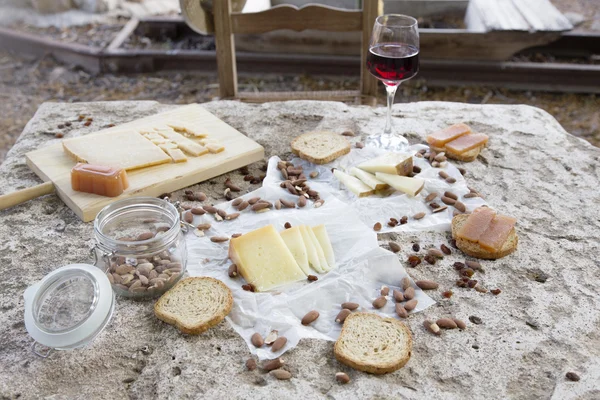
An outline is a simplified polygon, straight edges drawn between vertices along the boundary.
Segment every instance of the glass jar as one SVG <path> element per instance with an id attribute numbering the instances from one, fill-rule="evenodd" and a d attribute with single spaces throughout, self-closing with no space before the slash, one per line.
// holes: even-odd
<path id="1" fill-rule="evenodd" d="M 117 295 L 137 299 L 147 299 L 157 297 L 173 286 L 185 273 L 187 260 L 185 239 L 180 224 L 180 213 L 174 205 L 162 199 L 147 197 L 138 197 L 117 201 L 105 207 L 97 216 L 94 223 L 95 249 L 96 265 L 105 273 Z"/>

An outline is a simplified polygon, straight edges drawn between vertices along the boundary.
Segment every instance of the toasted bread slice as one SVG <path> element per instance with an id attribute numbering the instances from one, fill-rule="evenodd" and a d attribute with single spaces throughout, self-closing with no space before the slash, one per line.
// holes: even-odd
<path id="1" fill-rule="evenodd" d="M 230 313 L 233 303 L 232 291 L 222 282 L 210 277 L 191 277 L 182 280 L 160 297 L 154 307 L 154 311 L 157 318 L 169 324 L 175 325 L 182 333 L 193 334 L 199 334 L 220 323 Z"/>
<path id="2" fill-rule="evenodd" d="M 412 349 L 412 336 L 408 327 L 398 320 L 391 318 L 383 318 L 373 313 L 355 313 L 348 316 L 345 321 L 340 335 L 334 346 L 334 353 L 337 360 L 342 363 L 355 369 L 374 374 L 383 374 L 393 372 L 404 366 L 410 358 Z"/>
<path id="3" fill-rule="evenodd" d="M 303 134 L 295 138 L 291 143 L 291 148 L 293 153 L 306 160 L 316 164 L 326 164 L 350 152 L 350 143 L 341 135 L 333 132 L 325 131 L 316 131 Z"/>
<path id="4" fill-rule="evenodd" d="M 452 236 L 456 241 L 457 247 L 466 254 L 481 259 L 498 259 L 508 255 L 516 251 L 518 243 L 518 237 L 514 228 L 511 231 L 507 239 L 504 243 L 501 249 L 495 252 L 491 252 L 482 248 L 478 243 L 465 239 L 457 238 L 456 234 L 469 217 L 469 214 L 461 214 L 454 216 L 452 222 Z"/>

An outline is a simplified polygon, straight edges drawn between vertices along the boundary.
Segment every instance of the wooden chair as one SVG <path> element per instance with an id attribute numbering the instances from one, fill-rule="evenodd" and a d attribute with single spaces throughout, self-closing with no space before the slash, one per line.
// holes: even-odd
<path id="1" fill-rule="evenodd" d="M 348 10 L 319 5 L 309 5 L 299 8 L 289 5 L 281 5 L 257 13 L 240 13 L 231 11 L 231 0 L 217 0 L 213 4 L 220 98 L 235 98 L 249 102 L 262 102 L 309 99 L 314 100 L 352 101 L 359 99 L 362 104 L 376 105 L 377 81 L 366 69 L 366 59 L 372 29 L 375 20 L 381 10 L 381 0 L 363 0 L 363 10 Z M 360 90 L 355 91 L 272 92 L 248 93 L 238 93 L 235 45 L 234 34 L 256 34 L 268 32 L 279 29 L 290 29 L 296 31 L 310 29 L 333 32 L 362 31 L 361 72 Z"/>

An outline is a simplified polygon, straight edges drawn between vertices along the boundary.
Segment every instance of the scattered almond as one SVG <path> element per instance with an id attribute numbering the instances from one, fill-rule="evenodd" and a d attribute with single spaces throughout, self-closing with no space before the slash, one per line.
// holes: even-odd
<path id="1" fill-rule="evenodd" d="M 215 243 L 220 243 L 229 241 L 229 239 L 228 237 L 220 236 L 214 236 L 210 238 L 211 241 Z"/>
<path id="2" fill-rule="evenodd" d="M 234 278 L 238 276 L 238 272 L 237 265 L 233 263 L 233 264 L 230 265 L 228 269 L 228 273 L 229 277 Z"/>
<path id="3" fill-rule="evenodd" d="M 404 308 L 408 311 L 411 311 L 415 309 L 418 303 L 419 302 L 415 299 L 412 299 L 403 304 Z"/>
<path id="4" fill-rule="evenodd" d="M 315 275 L 308 275 L 307 278 L 307 280 L 312 282 L 313 281 L 317 281 L 318 279 L 319 278 Z"/>
<path id="5" fill-rule="evenodd" d="M 434 200 L 437 196 L 438 195 L 437 192 L 432 192 L 425 198 L 425 202 L 429 203 L 430 202 Z"/>
<path id="6" fill-rule="evenodd" d="M 255 347 L 259 348 L 264 345 L 264 341 L 262 337 L 259 333 L 254 333 L 251 338 L 251 342 Z"/>
<path id="7" fill-rule="evenodd" d="M 344 308 L 338 314 L 335 319 L 335 322 L 343 324 L 345 320 L 351 313 L 352 312 L 348 309 Z"/>
<path id="8" fill-rule="evenodd" d="M 272 344 L 271 351 L 274 352 L 276 352 L 283 348 L 287 342 L 287 338 L 283 336 L 279 336 Z"/>
<path id="9" fill-rule="evenodd" d="M 256 369 L 257 368 L 257 364 L 255 360 L 256 359 L 250 358 L 245 363 L 247 369 L 250 371 L 252 371 Z"/>
<path id="10" fill-rule="evenodd" d="M 416 285 L 423 290 L 434 290 L 438 288 L 439 287 L 438 283 L 435 282 L 430 280 L 419 280 L 415 282 Z"/>
<path id="11" fill-rule="evenodd" d="M 399 302 L 403 302 L 405 300 L 402 292 L 398 290 L 393 290 L 393 296 L 395 300 L 395 301 Z"/>
<path id="12" fill-rule="evenodd" d="M 277 370 L 270 371 L 270 374 L 277 378 L 279 380 L 287 380 L 291 379 L 292 376 L 290 372 L 286 370 L 282 369 L 275 369 Z"/>
<path id="13" fill-rule="evenodd" d="M 462 330 L 466 329 L 466 324 L 462 320 L 455 318 L 453 318 L 454 323 L 456 324 L 458 328 Z"/>
<path id="14" fill-rule="evenodd" d="M 408 276 L 405 276 L 401 281 L 401 286 L 403 290 L 406 290 L 411 286 L 410 279 Z"/>
<path id="15" fill-rule="evenodd" d="M 358 303 L 350 302 L 345 302 L 341 304 L 341 306 L 343 309 L 347 309 L 353 311 L 357 309 L 358 309 L 359 305 Z"/>
<path id="16" fill-rule="evenodd" d="M 275 370 L 280 368 L 284 365 L 285 361 L 279 358 L 275 358 L 277 359 L 270 360 L 263 363 L 262 368 L 266 371 L 270 371 Z"/>
<path id="17" fill-rule="evenodd" d="M 453 319 L 449 318 L 441 318 L 436 321 L 436 323 L 440 328 L 449 329 L 455 329 L 457 328 L 457 324 L 455 323 Z"/>
<path id="18" fill-rule="evenodd" d="M 387 296 L 389 293 L 389 289 L 390 291 L 389 287 L 385 286 L 382 286 L 380 292 L 381 296 Z"/>
<path id="19" fill-rule="evenodd" d="M 424 327 L 431 333 L 436 335 L 440 335 L 441 334 L 441 330 L 439 326 L 435 323 L 429 320 L 427 320 L 423 322 Z"/>
<path id="20" fill-rule="evenodd" d="M 426 214 L 424 212 L 420 212 L 416 214 L 412 217 L 416 220 L 419 220 L 423 218 Z"/>
<path id="21" fill-rule="evenodd" d="M 398 303 L 395 306 L 395 310 L 397 315 L 402 318 L 406 318 L 408 317 L 408 313 L 407 311 L 402 304 Z"/>
<path id="22" fill-rule="evenodd" d="M 412 300 L 415 296 L 415 290 L 412 286 L 405 289 L 404 294 L 405 301 L 406 300 Z"/>
<path id="23" fill-rule="evenodd" d="M 345 373 L 341 372 L 337 372 L 335 375 L 336 381 L 340 382 L 338 383 L 346 384 L 350 382 L 350 380 L 349 376 Z"/>
<path id="24" fill-rule="evenodd" d="M 401 249 L 400 245 L 396 244 L 398 243 L 392 242 L 390 241 L 388 244 L 391 251 L 395 253 L 399 252 Z"/>
<path id="25" fill-rule="evenodd" d="M 264 343 L 267 345 L 272 345 L 278 337 L 278 331 L 276 330 L 272 330 L 267 336 L 264 340 Z"/>
<path id="26" fill-rule="evenodd" d="M 190 212 L 195 215 L 203 215 L 207 212 L 201 207 L 195 207 L 190 209 Z"/>
<path id="27" fill-rule="evenodd" d="M 381 223 L 378 222 L 374 224 L 373 229 L 373 230 L 377 232 L 381 230 L 382 226 Z"/>
<path id="28" fill-rule="evenodd" d="M 319 312 L 315 310 L 308 312 L 302 319 L 301 321 L 302 325 L 308 325 L 315 321 L 319 316 Z"/>
<path id="29" fill-rule="evenodd" d="M 386 297 L 382 296 L 381 296 L 374 300 L 372 304 L 374 308 L 379 309 L 381 309 L 387 302 L 387 301 Z"/>

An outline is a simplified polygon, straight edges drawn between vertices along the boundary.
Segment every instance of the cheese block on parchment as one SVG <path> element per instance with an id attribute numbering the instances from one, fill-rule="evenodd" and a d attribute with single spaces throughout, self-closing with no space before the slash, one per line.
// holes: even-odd
<path id="1" fill-rule="evenodd" d="M 359 164 L 358 167 L 363 170 L 374 174 L 378 172 L 407 176 L 413 171 L 413 164 L 412 155 L 399 153 L 387 153 L 378 157 Z"/>
<path id="2" fill-rule="evenodd" d="M 302 235 L 299 225 L 280 232 L 282 238 L 291 252 L 295 259 L 298 264 L 305 274 L 308 275 L 312 273 L 309 264 L 307 251 Z"/>
<path id="3" fill-rule="evenodd" d="M 267 226 L 245 234 L 237 238 L 231 239 L 229 247 L 229 257 L 237 266 L 240 273 L 248 283 L 252 284 L 257 291 L 265 291 L 306 278 L 306 275 L 298 265 L 289 249 L 280 235 L 272 225 Z"/>
<path id="4" fill-rule="evenodd" d="M 64 151 L 76 160 L 80 162 L 111 167 L 119 169 L 132 170 L 170 162 L 171 158 L 157 146 L 137 132 L 133 131 L 118 131 L 108 133 L 96 134 L 63 140 L 62 144 Z"/>

